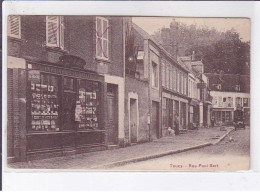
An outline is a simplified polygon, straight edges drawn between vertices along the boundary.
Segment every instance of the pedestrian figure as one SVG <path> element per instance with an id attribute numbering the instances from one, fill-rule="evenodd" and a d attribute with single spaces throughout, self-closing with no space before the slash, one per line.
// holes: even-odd
<path id="1" fill-rule="evenodd" d="M 178 114 L 175 114 L 174 127 L 175 135 L 179 135 L 179 118 Z"/>
<path id="2" fill-rule="evenodd" d="M 214 117 L 211 117 L 211 126 L 214 127 L 215 120 Z"/>

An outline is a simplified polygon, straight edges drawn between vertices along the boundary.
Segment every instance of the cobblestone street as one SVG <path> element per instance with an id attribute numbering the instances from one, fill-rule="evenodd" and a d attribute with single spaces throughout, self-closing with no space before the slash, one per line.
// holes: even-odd
<path id="1" fill-rule="evenodd" d="M 132 164 L 125 165 L 120 167 L 116 167 L 113 169 L 117 169 L 146 170 L 175 170 L 183 170 L 210 171 L 216 171 L 227 170 L 229 171 L 244 170 L 249 167 L 250 139 L 250 129 L 242 130 L 233 131 L 228 135 L 220 142 L 218 144 L 194 150 L 173 155 L 171 155 L 155 159 Z"/>
<path id="2" fill-rule="evenodd" d="M 222 132 L 218 126 L 214 128 L 203 129 L 197 130 L 190 130 L 186 131 L 178 136 L 168 137 L 162 138 L 149 143 L 145 143 L 118 149 L 95 152 L 75 155 L 71 156 L 51 158 L 50 159 L 36 160 L 28 162 L 23 162 L 10 164 L 10 168 L 21 168 L 44 169 L 108 169 L 115 166 L 126 164 L 130 162 L 135 162 L 150 159 L 184 151 L 201 147 L 217 143 L 220 139 L 224 135 L 230 132 L 234 128 L 227 128 Z"/>

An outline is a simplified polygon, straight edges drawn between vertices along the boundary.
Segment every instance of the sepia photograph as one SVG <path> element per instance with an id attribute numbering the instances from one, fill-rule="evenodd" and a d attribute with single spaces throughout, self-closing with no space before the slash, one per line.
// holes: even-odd
<path id="1" fill-rule="evenodd" d="M 120 171 L 236 171 L 250 170 L 250 43 L 251 23 L 249 18 L 241 17 L 167 17 L 91 15 L 8 15 L 7 24 L 7 73 L 7 107 L 6 154 L 7 170 L 24 169 L 54 169 Z"/>

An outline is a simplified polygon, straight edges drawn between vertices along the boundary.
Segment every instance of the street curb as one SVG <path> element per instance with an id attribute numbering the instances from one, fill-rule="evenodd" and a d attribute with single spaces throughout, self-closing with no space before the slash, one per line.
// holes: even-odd
<path id="1" fill-rule="evenodd" d="M 136 158 L 134 158 L 126 160 L 119 161 L 108 164 L 91 167 L 90 169 L 101 169 L 112 168 L 112 167 L 125 165 L 129 163 L 132 163 L 139 162 L 151 159 L 153 159 L 165 156 L 174 154 L 183 152 L 188 151 L 195 149 L 197 149 L 205 147 L 212 145 L 216 145 L 217 144 L 221 141 L 229 134 L 235 129 L 233 128 L 222 136 L 217 142 L 213 143 L 206 143 L 195 146 L 190 147 L 176 150 L 166 152 L 153 155 L 148 155 Z"/>
<path id="2" fill-rule="evenodd" d="M 234 131 L 234 128 L 232 128 L 232 129 L 223 135 L 217 142 L 213 143 L 212 144 L 212 145 L 216 145 L 217 144 L 221 141 L 228 135 L 233 131 Z"/>
<path id="3" fill-rule="evenodd" d="M 186 148 L 177 150 L 170 151 L 153 155 L 149 155 L 137 158 L 133 158 L 131 159 L 119 161 L 104 165 L 102 165 L 89 168 L 92 169 L 98 169 L 111 168 L 117 166 L 121 166 L 130 163 L 139 162 L 151 159 L 162 157 L 168 155 L 174 154 L 191 150 L 196 149 L 197 149 L 212 145 L 212 143 L 204 143 L 199 145 Z"/>

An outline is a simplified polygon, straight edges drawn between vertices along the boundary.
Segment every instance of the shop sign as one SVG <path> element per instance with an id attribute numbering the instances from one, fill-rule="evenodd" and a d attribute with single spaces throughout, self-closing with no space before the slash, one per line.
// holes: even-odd
<path id="1" fill-rule="evenodd" d="M 40 71 L 36 70 L 32 70 L 28 71 L 28 80 L 34 82 L 38 82 L 40 79 Z"/>

